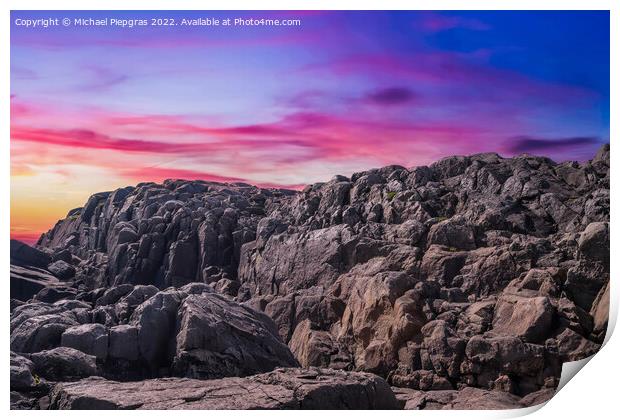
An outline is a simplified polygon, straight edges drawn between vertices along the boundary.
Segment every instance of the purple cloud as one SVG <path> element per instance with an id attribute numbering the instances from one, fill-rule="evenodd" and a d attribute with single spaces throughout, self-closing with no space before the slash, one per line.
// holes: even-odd
<path id="1" fill-rule="evenodd" d="M 399 105 L 411 102 L 414 99 L 415 95 L 411 90 L 405 87 L 397 87 L 390 87 L 376 90 L 367 94 L 365 98 L 368 102 L 378 105 L 386 106 Z"/>
<path id="2" fill-rule="evenodd" d="M 593 146 L 600 143 L 599 139 L 592 137 L 575 137 L 550 139 L 536 138 L 522 136 L 509 139 L 507 146 L 508 151 L 515 154 L 524 153 L 545 153 L 551 153 L 584 146 Z"/>
<path id="3" fill-rule="evenodd" d="M 464 29 L 478 31 L 483 31 L 491 29 L 489 25 L 476 18 L 470 18 L 462 16 L 452 16 L 435 13 L 427 13 L 419 25 L 425 30 L 429 32 L 438 32 L 453 29 Z"/>

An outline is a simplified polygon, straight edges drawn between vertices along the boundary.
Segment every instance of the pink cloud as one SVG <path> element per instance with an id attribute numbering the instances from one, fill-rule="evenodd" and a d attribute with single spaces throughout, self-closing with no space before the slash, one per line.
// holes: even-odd
<path id="1" fill-rule="evenodd" d="M 254 182 L 243 178 L 223 176 L 207 172 L 175 168 L 153 167 L 144 167 L 140 168 L 130 169 L 121 171 L 121 175 L 128 178 L 148 180 L 155 182 L 161 182 L 167 179 L 202 180 L 225 183 L 230 183 L 239 182 L 248 183 L 265 188 L 284 188 L 298 190 L 302 189 L 306 185 L 302 184 L 280 184 L 276 183 Z"/>
<path id="2" fill-rule="evenodd" d="M 27 244 L 32 245 L 36 244 L 41 235 L 41 232 L 29 232 L 25 231 L 21 232 L 16 232 L 12 230 L 10 233 L 10 239 L 18 240 Z"/>

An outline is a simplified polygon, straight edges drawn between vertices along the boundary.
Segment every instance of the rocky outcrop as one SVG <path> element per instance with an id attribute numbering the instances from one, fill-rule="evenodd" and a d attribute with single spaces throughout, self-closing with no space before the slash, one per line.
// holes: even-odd
<path id="1" fill-rule="evenodd" d="M 223 184 L 210 182 L 169 180 L 161 184 L 148 183 L 93 195 L 83 208 L 73 210 L 51 230 L 40 238 L 38 245 L 43 248 L 67 250 L 78 262 L 75 275 L 76 282 L 90 288 L 105 287 L 121 284 L 152 284 L 162 289 L 169 286 L 179 287 L 185 284 L 197 281 L 210 283 L 225 278 L 236 279 L 241 245 L 255 239 L 257 224 L 265 213 L 265 202 L 270 201 L 276 202 L 294 193 L 288 190 L 262 189 L 243 183 Z"/>
<path id="2" fill-rule="evenodd" d="M 380 378 L 370 374 L 320 370 L 278 369 L 273 372 L 244 378 L 230 378 L 206 381 L 175 378 L 154 379 L 138 383 L 127 382 L 123 383 L 94 378 L 72 383 L 60 383 L 52 390 L 50 408 L 55 409 L 397 409 L 401 407 L 388 385 Z"/>
<path id="3" fill-rule="evenodd" d="M 55 373 L 35 361 L 50 361 L 47 365 L 57 364 L 61 370 L 73 359 L 79 372 L 78 377 L 89 376 L 97 372 L 109 378 L 136 378 L 159 375 L 162 371 L 190 378 L 216 378 L 232 376 L 243 376 L 270 371 L 278 367 L 296 367 L 298 363 L 288 347 L 281 341 L 274 323 L 267 315 L 217 294 L 206 284 L 192 284 L 180 289 L 172 288 L 152 294 L 150 287 L 125 285 L 109 289 L 103 293 L 90 295 L 90 302 L 71 300 L 53 304 L 33 303 L 17 307 L 12 315 L 11 350 L 22 353 L 32 353 L 30 357 L 42 378 L 57 380 L 68 375 Z M 87 365 L 95 367 L 90 370 L 78 367 Z"/>
<path id="4" fill-rule="evenodd" d="M 503 408 L 527 406 L 548 398 L 558 384 L 562 363 L 586 357 L 597 351 L 605 337 L 609 307 L 609 145 L 589 161 L 556 163 L 547 158 L 525 155 L 507 158 L 491 153 L 445 158 L 429 166 L 410 168 L 387 166 L 308 186 L 299 192 L 211 182 L 168 180 L 161 184 L 146 183 L 92 196 L 83 208 L 76 209 L 40 238 L 35 251 L 15 245 L 15 275 L 34 280 L 34 274 L 49 276 L 43 284 L 11 294 L 11 350 L 24 356 L 65 347 L 95 359 L 98 379 L 75 383 L 78 390 L 97 385 L 102 400 L 119 407 L 126 403 L 103 394 L 120 385 L 110 382 L 179 376 L 196 379 L 246 377 L 284 367 L 324 368 L 377 374 L 401 392 L 403 404 L 411 408 Z M 134 385 L 148 387 L 166 383 L 162 396 L 176 387 L 176 380 L 153 380 Z M 24 391 L 16 388 L 15 404 L 32 405 Z M 27 382 L 25 366 L 14 373 Z"/>

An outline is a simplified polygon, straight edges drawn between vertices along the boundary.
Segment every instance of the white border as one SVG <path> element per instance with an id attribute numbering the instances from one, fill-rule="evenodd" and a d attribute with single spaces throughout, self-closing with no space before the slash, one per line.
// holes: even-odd
<path id="1" fill-rule="evenodd" d="M 9 257 L 9 242 L 10 164 L 9 144 L 10 132 L 9 108 L 8 104 L 10 95 L 9 50 L 10 10 L 202 10 L 359 10 L 541 10 L 611 10 L 611 115 L 618 111 L 618 77 L 620 73 L 618 36 L 620 29 L 620 2 L 608 0 L 437 0 L 400 1 L 396 0 L 369 1 L 365 0 L 350 1 L 326 0 L 302 1 L 264 0 L 260 2 L 237 0 L 214 2 L 194 0 L 92 0 L 88 1 L 64 0 L 3 0 L 0 4 L 2 15 L 0 34 L 0 53 L 4 56 L 0 68 L 0 95 L 4 99 L 0 114 L 0 128 L 3 140 L 0 148 L 2 176 L 0 180 L 2 203 L 0 215 L 0 234 L 4 239 L 1 243 L 0 264 L 8 275 Z M 322 412 L 321 416 L 332 418 L 345 416 L 374 419 L 379 415 L 394 416 L 402 418 L 448 418 L 471 419 L 516 417 L 532 412 L 531 418 L 592 419 L 596 418 L 605 419 L 617 416 L 618 386 L 620 379 L 620 344 L 616 335 L 610 334 L 617 319 L 619 294 L 616 285 L 618 281 L 612 281 L 610 327 L 605 346 L 587 365 L 575 380 L 571 380 L 550 402 L 540 409 L 527 409 L 499 412 L 464 411 L 418 412 L 403 411 L 386 413 L 367 412 Z M 204 412 L 200 411 L 184 412 L 175 411 L 173 415 L 200 418 L 206 416 L 220 418 L 288 418 L 293 412 Z M 0 393 L 5 402 L 3 408 L 8 411 L 9 401 L 8 363 L 9 349 L 9 310 L 5 307 L 5 317 L 0 335 L 4 351 L 4 379 Z M 30 418 L 36 416 L 44 416 L 82 419 L 84 412 L 23 412 L 13 411 L 8 414 L 15 418 Z M 120 412 L 113 415 L 123 417 L 136 416 L 163 419 L 166 414 L 162 412 Z M 611 232 L 611 255 L 617 255 L 618 233 L 613 222 Z M 611 278 L 615 278 L 618 271 L 619 260 L 611 259 Z M 7 275 L 3 284 L 5 306 L 8 302 L 9 285 Z M 107 418 L 111 412 L 94 412 L 87 414 L 95 418 Z M 616 213 L 617 195 L 612 194 L 611 220 Z M 297 417 L 309 419 L 314 413 L 305 411 L 293 413 Z M 616 131 L 616 121 L 611 118 L 610 139 Z M 612 147 L 613 168 L 617 165 Z M 612 185 L 615 178 L 615 169 L 612 173 Z"/>

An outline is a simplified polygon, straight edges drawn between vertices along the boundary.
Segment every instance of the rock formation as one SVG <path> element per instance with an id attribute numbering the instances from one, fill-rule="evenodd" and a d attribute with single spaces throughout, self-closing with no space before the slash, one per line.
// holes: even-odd
<path id="1" fill-rule="evenodd" d="M 589 161 L 556 163 L 547 158 L 525 155 L 507 159 L 492 153 L 445 158 L 431 165 L 408 169 L 393 165 L 307 186 L 303 191 L 258 188 L 247 184 L 168 180 L 162 184 L 148 183 L 93 195 L 83 208 L 75 209 L 41 237 L 35 248 L 11 241 L 11 403 L 13 408 L 82 408 L 87 400 L 101 408 L 396 408 L 426 409 L 516 408 L 540 403 L 551 397 L 560 377 L 562 363 L 595 354 L 606 334 L 609 301 L 609 145 L 605 146 Z M 254 391 L 259 383 L 264 393 Z"/>

